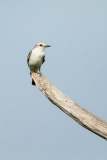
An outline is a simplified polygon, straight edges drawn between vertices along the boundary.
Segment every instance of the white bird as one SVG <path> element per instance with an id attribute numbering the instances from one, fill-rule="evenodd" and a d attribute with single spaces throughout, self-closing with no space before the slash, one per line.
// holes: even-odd
<path id="1" fill-rule="evenodd" d="M 39 74 L 41 74 L 40 69 L 41 69 L 41 65 L 45 62 L 45 58 L 44 49 L 48 47 L 52 47 L 49 45 L 47 45 L 43 43 L 39 43 L 35 45 L 33 49 L 29 52 L 27 59 L 27 61 L 30 71 L 33 72 L 38 73 L 39 70 Z M 32 85 L 35 85 L 34 81 L 32 79 Z"/>

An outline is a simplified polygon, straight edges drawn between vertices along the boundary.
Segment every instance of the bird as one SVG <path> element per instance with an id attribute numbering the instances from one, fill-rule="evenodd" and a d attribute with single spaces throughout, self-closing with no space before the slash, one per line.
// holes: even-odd
<path id="1" fill-rule="evenodd" d="M 45 56 L 44 52 L 45 48 L 50 47 L 52 46 L 48 45 L 44 44 L 46 43 L 39 43 L 34 46 L 34 47 L 29 53 L 27 57 L 27 63 L 30 70 L 30 74 L 33 72 L 37 73 L 41 75 L 42 73 L 40 71 L 42 65 L 45 61 Z M 35 85 L 35 83 L 33 79 L 32 80 L 32 85 Z"/>

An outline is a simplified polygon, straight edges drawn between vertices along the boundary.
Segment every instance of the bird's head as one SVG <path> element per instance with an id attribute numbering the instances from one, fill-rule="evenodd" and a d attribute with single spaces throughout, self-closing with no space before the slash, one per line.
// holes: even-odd
<path id="1" fill-rule="evenodd" d="M 35 48 L 41 51 L 44 51 L 45 48 L 50 47 L 52 46 L 48 45 L 47 45 L 43 43 L 40 43 L 36 44 L 34 48 Z"/>

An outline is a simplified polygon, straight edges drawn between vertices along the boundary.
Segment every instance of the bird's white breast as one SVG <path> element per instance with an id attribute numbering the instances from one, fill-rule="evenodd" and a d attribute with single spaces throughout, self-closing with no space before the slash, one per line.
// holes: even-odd
<path id="1" fill-rule="evenodd" d="M 44 55 L 44 52 L 34 49 L 34 51 L 33 49 L 29 60 L 29 67 L 33 70 L 35 70 L 35 73 L 39 68 L 40 67 L 41 67 Z"/>

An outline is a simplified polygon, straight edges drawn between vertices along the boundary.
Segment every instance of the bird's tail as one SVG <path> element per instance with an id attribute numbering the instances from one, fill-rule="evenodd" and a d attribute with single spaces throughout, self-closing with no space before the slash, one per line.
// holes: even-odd
<path id="1" fill-rule="evenodd" d="M 33 79 L 32 80 L 32 85 L 36 85 Z"/>

